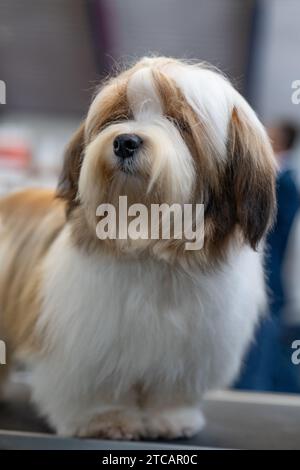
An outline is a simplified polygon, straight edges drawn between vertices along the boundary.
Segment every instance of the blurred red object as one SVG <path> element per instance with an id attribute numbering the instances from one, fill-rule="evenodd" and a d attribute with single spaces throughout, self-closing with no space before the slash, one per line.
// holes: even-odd
<path id="1" fill-rule="evenodd" d="M 31 152 L 29 147 L 27 143 L 22 141 L 18 142 L 13 140 L 0 140 L 0 166 L 3 168 L 22 169 L 20 170 L 26 169 L 30 166 L 31 160 Z"/>

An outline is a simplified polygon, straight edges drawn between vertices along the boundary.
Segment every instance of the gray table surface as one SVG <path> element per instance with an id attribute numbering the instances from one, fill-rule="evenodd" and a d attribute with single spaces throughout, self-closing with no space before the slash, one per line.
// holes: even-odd
<path id="1" fill-rule="evenodd" d="M 11 394 L 9 398 L 0 402 L 0 449 L 8 448 L 21 449 L 101 449 L 173 449 L 192 448 L 271 449 L 300 449 L 300 396 L 293 395 L 248 393 L 229 391 L 214 393 L 207 397 L 203 404 L 203 409 L 208 425 L 193 439 L 154 443 L 149 442 L 131 443 L 93 440 L 65 439 L 55 436 L 44 421 L 39 417 L 33 406 L 29 404 L 26 393 L 21 388 L 17 393 Z"/>

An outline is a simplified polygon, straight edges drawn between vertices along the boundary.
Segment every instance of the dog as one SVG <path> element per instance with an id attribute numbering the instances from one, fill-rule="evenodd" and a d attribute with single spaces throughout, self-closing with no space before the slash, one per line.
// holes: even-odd
<path id="1" fill-rule="evenodd" d="M 276 209 L 275 192 L 276 166 L 269 141 L 263 126 L 250 106 L 225 77 L 211 66 L 162 57 L 146 57 L 107 81 L 95 95 L 86 117 L 65 151 L 63 168 L 56 191 L 32 189 L 8 195 L 0 200 L 0 337 L 7 343 L 8 365 L 1 369 L 2 383 L 13 359 L 24 361 L 32 370 L 32 398 L 53 428 L 61 435 L 113 439 L 132 439 L 175 438 L 194 435 L 205 425 L 200 403 L 205 392 L 226 387 L 235 379 L 262 312 L 267 308 L 262 256 L 265 235 L 271 226 Z M 204 204 L 204 243 L 200 250 L 185 250 L 184 239 L 101 239 L 96 235 L 97 207 L 101 204 L 111 204 L 118 209 L 119 196 L 126 196 L 129 204 L 142 203 L 148 208 L 153 204 Z"/>

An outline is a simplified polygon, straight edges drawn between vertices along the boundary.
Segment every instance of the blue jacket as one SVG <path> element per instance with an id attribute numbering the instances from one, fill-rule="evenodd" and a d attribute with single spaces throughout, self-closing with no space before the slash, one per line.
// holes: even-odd
<path id="1" fill-rule="evenodd" d="M 269 297 L 269 306 L 270 314 L 262 321 L 257 330 L 255 339 L 248 352 L 239 378 L 235 386 L 239 389 L 270 391 L 300 392 L 300 369 L 293 365 L 291 361 L 291 339 L 300 339 L 300 329 L 287 332 L 281 317 L 282 309 L 286 302 L 282 279 L 283 264 L 289 236 L 294 219 L 299 207 L 299 195 L 292 174 L 291 170 L 284 170 L 277 177 L 277 200 L 278 210 L 275 224 L 267 239 L 267 244 L 265 264 Z"/>

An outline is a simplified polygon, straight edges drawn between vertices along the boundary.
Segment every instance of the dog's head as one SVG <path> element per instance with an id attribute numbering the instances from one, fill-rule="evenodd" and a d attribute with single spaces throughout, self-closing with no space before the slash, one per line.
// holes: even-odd
<path id="1" fill-rule="evenodd" d="M 275 164 L 270 144 L 264 128 L 251 108 L 223 75 L 213 69 L 201 64 L 190 64 L 169 58 L 144 58 L 131 68 L 108 81 L 94 98 L 85 121 L 75 135 L 66 152 L 64 165 L 57 193 L 67 201 L 69 215 L 80 206 L 91 229 L 95 230 L 97 222 L 96 210 L 100 203 L 109 203 L 117 207 L 119 196 L 127 195 L 129 204 L 138 202 L 148 206 L 154 203 L 203 203 L 205 208 L 205 247 L 210 253 L 219 251 L 230 238 L 237 235 L 254 248 L 270 226 L 275 208 Z"/>

